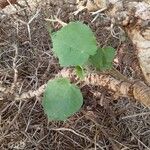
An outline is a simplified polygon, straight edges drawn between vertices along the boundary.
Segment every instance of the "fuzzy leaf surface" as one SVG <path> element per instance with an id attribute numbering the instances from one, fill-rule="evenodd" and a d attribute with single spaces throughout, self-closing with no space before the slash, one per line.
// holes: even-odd
<path id="1" fill-rule="evenodd" d="M 53 50 L 58 58 L 59 58 L 59 62 L 61 66 L 66 66 L 64 67 L 71 66 L 81 66 L 85 63 L 86 63 L 90 55 L 94 55 L 96 53 L 97 49 L 97 45 L 95 37 L 91 29 L 86 25 L 80 22 L 72 22 L 62 28 L 54 34 L 52 35 L 53 49 Z"/>
<path id="2" fill-rule="evenodd" d="M 76 86 L 70 83 L 68 79 L 64 78 L 57 78 L 59 79 L 55 79 L 48 82 L 47 87 L 44 94 L 44 98 L 42 104 L 45 114 L 47 114 L 49 120 L 59 121 L 63 121 L 78 111 L 81 107 L 83 103 L 83 98 L 79 88 Z"/>
<path id="3" fill-rule="evenodd" d="M 89 59 L 93 66 L 96 67 L 97 70 L 104 70 L 111 69 L 112 67 L 112 63 L 115 56 L 115 49 L 111 47 L 106 47 L 104 48 L 100 48 L 98 49 L 96 54 L 90 57 L 90 59 Z"/>

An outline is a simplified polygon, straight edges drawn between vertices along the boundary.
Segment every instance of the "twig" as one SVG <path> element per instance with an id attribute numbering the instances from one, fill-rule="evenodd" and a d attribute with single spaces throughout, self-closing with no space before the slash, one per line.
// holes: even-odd
<path id="1" fill-rule="evenodd" d="M 8 134 L 11 127 L 15 122 L 17 118 L 18 118 L 25 106 L 27 102 L 26 101 L 18 111 L 16 115 L 13 119 L 9 124 L 6 131 L 4 133 L 0 138 L 0 143 L 4 138 L 7 134 Z M 20 100 L 20 102 L 21 102 L 21 101 Z"/>
<path id="2" fill-rule="evenodd" d="M 3 87 L 0 83 L 0 92 L 4 94 L 7 94 L 10 90 L 10 88 Z"/>
<path id="3" fill-rule="evenodd" d="M 33 17 L 27 22 L 23 21 L 19 19 L 16 19 L 23 24 L 25 24 L 27 27 L 29 40 L 31 41 L 31 34 L 30 29 L 30 25 L 33 20 L 38 17 L 40 10 L 41 9 L 38 9 Z"/>
<path id="4" fill-rule="evenodd" d="M 92 15 L 96 15 L 108 9 L 106 8 L 108 7 L 104 7 L 104 8 L 98 10 L 94 12 L 91 12 Z"/>
<path id="5" fill-rule="evenodd" d="M 137 117 L 142 116 L 150 115 L 150 112 L 142 112 L 144 113 L 140 113 L 136 114 L 123 117 L 121 118 L 124 119 L 129 119 Z"/>
<path id="6" fill-rule="evenodd" d="M 127 126 L 130 132 L 133 136 L 140 144 L 146 148 L 146 150 L 150 150 L 150 147 L 147 146 L 135 135 L 129 127 L 130 126 Z"/>
<path id="7" fill-rule="evenodd" d="M 63 136 L 71 141 L 75 144 L 83 149 L 85 148 L 77 142 L 72 138 L 64 133 L 60 131 L 59 130 L 59 134 L 63 135 Z M 59 147 L 58 149 L 60 149 Z"/>
<path id="8" fill-rule="evenodd" d="M 26 5 L 30 10 L 31 12 L 31 8 L 27 0 L 24 0 L 24 1 Z"/>
<path id="9" fill-rule="evenodd" d="M 64 22 L 55 16 L 53 17 L 56 19 L 46 19 L 48 18 L 44 19 L 47 21 L 54 22 L 58 22 L 60 25 L 65 26 L 68 24 Z"/>
<path id="10" fill-rule="evenodd" d="M 13 8 L 17 9 L 15 8 L 17 7 L 14 7 L 10 1 L 11 0 L 6 0 L 8 4 L 9 5 Z"/>
<path id="11" fill-rule="evenodd" d="M 71 132 L 76 135 L 84 139 L 85 139 L 90 142 L 94 144 L 96 144 L 96 146 L 98 146 L 101 150 L 105 150 L 97 143 L 94 143 L 96 142 L 92 140 L 88 137 L 87 136 L 77 132 L 72 129 L 68 128 L 52 128 L 49 130 L 56 131 L 67 131 Z"/>
<path id="12" fill-rule="evenodd" d="M 13 80 L 14 80 L 11 86 L 11 90 L 10 93 L 13 93 L 15 87 L 16 87 L 18 75 L 17 65 L 18 51 L 17 45 L 13 45 L 13 46 L 15 50 L 15 55 L 13 59 L 13 64 L 14 76 Z"/>
<path id="13" fill-rule="evenodd" d="M 85 114 L 85 118 L 91 120 L 98 128 L 105 136 L 111 143 L 114 149 L 117 150 L 121 150 L 119 148 L 115 143 L 112 138 L 105 130 L 103 126 L 99 124 L 96 120 L 96 116 L 94 115 L 92 114 L 94 113 L 88 113 L 90 112 L 86 113 Z"/>

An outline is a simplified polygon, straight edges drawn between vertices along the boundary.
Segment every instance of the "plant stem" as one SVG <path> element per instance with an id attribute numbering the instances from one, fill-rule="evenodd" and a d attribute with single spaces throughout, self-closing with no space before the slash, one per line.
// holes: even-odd
<path id="1" fill-rule="evenodd" d="M 120 80 L 123 80 L 127 82 L 130 82 L 128 78 L 122 74 L 115 68 L 113 67 L 112 69 L 108 71 L 109 74 L 116 78 Z"/>

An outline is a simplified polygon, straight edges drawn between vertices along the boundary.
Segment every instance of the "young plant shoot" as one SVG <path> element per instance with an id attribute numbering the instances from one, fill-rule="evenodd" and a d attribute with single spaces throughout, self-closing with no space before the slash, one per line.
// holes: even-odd
<path id="1" fill-rule="evenodd" d="M 91 29 L 86 25 L 80 22 L 70 22 L 69 24 L 63 27 L 58 31 L 51 36 L 53 45 L 53 50 L 57 57 L 58 57 L 60 65 L 64 67 L 75 67 L 77 76 L 81 79 L 83 79 L 85 75 L 84 70 L 85 65 L 89 62 L 98 70 L 102 70 L 111 69 L 112 67 L 112 62 L 114 58 L 115 52 L 115 50 L 111 47 L 102 48 L 98 48 L 97 45 L 96 39 Z M 70 83 L 68 79 L 64 78 L 56 78 L 56 79 L 49 81 L 46 88 L 44 95 L 43 103 L 42 104 L 45 112 L 48 117 L 49 120 L 60 121 L 64 121 L 78 111 L 81 107 L 83 103 L 83 99 L 82 94 L 79 88 L 76 86 Z"/>

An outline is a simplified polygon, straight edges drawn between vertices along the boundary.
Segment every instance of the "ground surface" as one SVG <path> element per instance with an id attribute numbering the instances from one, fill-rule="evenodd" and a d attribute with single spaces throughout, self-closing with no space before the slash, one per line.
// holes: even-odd
<path id="1" fill-rule="evenodd" d="M 13 150 L 17 149 L 30 150 L 115 150 L 125 150 L 129 149 L 134 150 L 150 150 L 150 111 L 133 100 L 125 98 L 117 98 L 118 101 L 114 101 L 114 93 L 103 88 L 90 86 L 85 85 L 82 89 L 84 97 L 84 104 L 80 112 L 76 114 L 64 122 L 49 122 L 44 114 L 41 104 L 42 97 L 16 102 L 13 101 L 13 95 L 6 95 L 0 102 L 0 150 Z M 76 9 L 75 4 L 73 0 L 66 2 L 62 1 L 46 1 L 46 0 L 41 3 L 30 1 L 28 3 L 24 3 L 22 8 L 18 6 L 13 8 L 13 12 L 9 11 L 12 6 L 6 8 L 5 12 L 11 14 L 1 19 L 0 26 L 0 81 L 3 86 L 10 86 L 14 81 L 14 73 L 13 62 L 15 55 L 15 49 L 17 48 L 18 54 L 16 64 L 18 75 L 17 81 L 20 88 L 18 89 L 20 93 L 30 90 L 35 90 L 41 85 L 45 83 L 51 78 L 55 76 L 61 69 L 51 50 L 52 46 L 48 30 L 56 31 L 62 26 L 58 23 L 52 23 L 45 21 L 45 18 L 51 18 L 55 16 L 63 21 L 67 23 L 75 20 L 79 20 L 90 26 L 95 34 L 98 42 L 101 46 L 110 45 L 116 48 L 116 53 L 118 57 L 117 62 L 114 62 L 114 66 L 123 74 L 129 78 L 142 79 L 142 76 L 136 60 L 135 48 L 127 37 L 122 40 L 122 34 L 119 27 L 114 28 L 117 37 L 113 36 L 110 31 L 111 22 L 109 17 L 102 13 L 93 21 L 94 17 L 89 12 L 84 11 L 75 16 L 73 13 Z M 28 22 L 30 18 L 34 18 L 30 25 L 30 31 L 24 22 Z"/>

